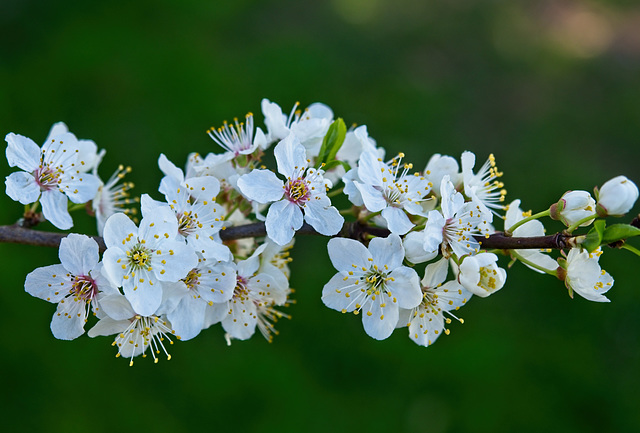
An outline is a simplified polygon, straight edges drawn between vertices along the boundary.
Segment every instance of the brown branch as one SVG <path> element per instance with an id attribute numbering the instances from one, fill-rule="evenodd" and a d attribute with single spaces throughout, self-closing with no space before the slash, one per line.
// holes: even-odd
<path id="1" fill-rule="evenodd" d="M 563 249 L 575 245 L 575 237 L 569 236 L 559 233 L 553 235 L 537 237 L 511 237 L 499 232 L 487 237 L 475 236 L 484 249 Z M 0 226 L 0 242 L 7 243 L 17 243 L 38 246 L 59 247 L 60 240 L 68 234 L 33 230 L 24 228 L 16 224 L 8 226 Z M 222 241 L 229 241 L 246 238 L 266 237 L 266 229 L 263 221 L 245 225 L 227 228 L 219 233 Z M 358 222 L 346 222 L 338 235 L 362 241 L 366 240 L 368 235 L 387 237 L 390 233 L 387 229 L 365 225 Z M 321 235 L 306 223 L 295 233 L 303 235 Z M 101 237 L 92 237 L 97 241 L 101 252 L 106 249 L 104 242 Z"/>
<path id="2" fill-rule="evenodd" d="M 0 242 L 7 243 L 14 243 L 38 246 L 53 247 L 58 248 L 60 243 L 61 239 L 67 236 L 67 233 L 61 233 L 41 231 L 20 227 L 22 226 L 16 224 L 8 226 L 0 226 Z M 100 251 L 104 251 L 106 247 L 102 238 L 97 236 L 91 236 L 98 244 L 100 248 Z"/>

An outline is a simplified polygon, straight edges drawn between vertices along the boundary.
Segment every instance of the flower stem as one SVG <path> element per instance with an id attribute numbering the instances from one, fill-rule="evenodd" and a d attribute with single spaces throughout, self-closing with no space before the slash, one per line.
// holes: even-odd
<path id="1" fill-rule="evenodd" d="M 517 252 L 513 250 L 511 250 L 511 255 L 518 260 L 527 265 L 533 268 L 541 271 L 547 274 L 557 277 L 557 271 L 555 270 L 549 270 L 526 259 Z"/>
<path id="2" fill-rule="evenodd" d="M 362 223 L 366 223 L 367 222 L 374 217 L 381 214 L 380 210 L 379 212 L 377 212 L 371 213 L 360 220 Z"/>
<path id="3" fill-rule="evenodd" d="M 597 214 L 593 213 L 595 214 L 586 217 L 578 221 L 572 225 L 568 227 L 566 231 L 569 233 L 571 233 L 577 228 L 583 224 L 597 218 Z"/>
<path id="4" fill-rule="evenodd" d="M 632 246 L 625 243 L 626 244 L 623 244 L 621 248 L 625 249 L 639 256 L 640 256 L 640 250 Z"/>
<path id="5" fill-rule="evenodd" d="M 550 215 L 550 210 L 548 209 L 546 210 L 530 216 L 516 223 L 509 228 L 505 230 L 505 235 L 509 236 L 512 235 L 512 234 L 514 230 L 530 221 L 544 217 Z"/>
<path id="6" fill-rule="evenodd" d="M 336 189 L 327 193 L 327 197 L 331 198 L 338 195 L 342 193 L 344 189 L 344 187 L 342 187 L 337 189 Z"/>

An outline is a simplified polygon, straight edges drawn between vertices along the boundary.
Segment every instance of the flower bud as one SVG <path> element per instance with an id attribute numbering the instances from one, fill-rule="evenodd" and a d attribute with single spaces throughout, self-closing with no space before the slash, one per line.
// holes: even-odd
<path id="1" fill-rule="evenodd" d="M 569 191 L 565 193 L 557 203 L 551 206 L 550 211 L 550 217 L 555 220 L 560 220 L 568 227 L 587 217 L 593 215 L 595 219 L 595 215 L 596 202 L 587 191 Z M 592 221 L 581 224 L 581 226 L 588 226 Z"/>
<path id="2" fill-rule="evenodd" d="M 601 188 L 596 192 L 598 199 L 596 210 L 599 216 L 604 217 L 609 215 L 618 216 L 626 214 L 634 205 L 639 195 L 638 189 L 634 182 L 623 176 L 618 176 L 604 183 Z"/>
<path id="3" fill-rule="evenodd" d="M 482 297 L 486 297 L 502 288 L 506 280 L 506 271 L 497 266 L 497 256 L 492 253 L 481 253 L 474 256 L 467 256 L 460 265 L 459 269 L 458 280 L 463 287 L 474 294 Z"/>

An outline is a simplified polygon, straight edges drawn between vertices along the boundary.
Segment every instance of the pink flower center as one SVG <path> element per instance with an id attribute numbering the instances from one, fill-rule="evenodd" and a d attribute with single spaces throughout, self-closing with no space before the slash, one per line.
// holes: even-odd
<path id="1" fill-rule="evenodd" d="M 285 194 L 288 200 L 299 205 L 302 205 L 307 202 L 310 198 L 310 193 L 307 182 L 303 179 L 297 178 L 293 180 L 290 179 L 285 186 Z"/>
<path id="2" fill-rule="evenodd" d="M 38 185 L 42 191 L 46 191 L 51 190 L 58 187 L 58 185 L 60 182 L 60 171 L 55 171 L 47 166 L 41 167 L 35 170 L 34 176 Z"/>
<path id="3" fill-rule="evenodd" d="M 82 275 L 84 276 L 77 276 L 73 277 L 72 282 L 72 287 L 70 291 L 71 295 L 73 295 L 75 299 L 80 299 L 89 302 L 94 298 L 98 291 L 97 286 L 95 282 L 91 277 Z"/>

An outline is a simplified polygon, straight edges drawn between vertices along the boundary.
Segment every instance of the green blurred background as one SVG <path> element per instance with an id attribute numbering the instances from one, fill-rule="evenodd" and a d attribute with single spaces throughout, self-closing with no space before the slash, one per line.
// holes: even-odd
<path id="1" fill-rule="evenodd" d="M 261 124 L 260 101 L 264 96 L 288 109 L 295 103 L 325 102 L 348 123 L 368 124 L 370 135 L 391 153 L 402 151 L 420 168 L 434 152 L 459 156 L 463 150 L 473 150 L 481 161 L 494 152 L 511 200 L 521 197 L 524 209 L 542 210 L 568 189 L 588 189 L 622 173 L 639 183 L 640 91 L 640 7 L 636 1 L 549 0 L 536 2 L 463 0 L 203 1 L 0 1 L 0 131 L 24 134 L 41 144 L 53 122 L 64 120 L 80 138 L 90 138 L 108 151 L 100 173 L 105 178 L 121 163 L 131 165 L 137 193 L 155 191 L 161 176 L 155 161 L 161 152 L 182 166 L 189 151 L 218 151 L 204 130 L 252 110 Z M 291 283 L 298 303 L 288 309 L 294 319 L 277 324 L 281 333 L 271 345 L 259 337 L 227 347 L 218 326 L 192 341 L 173 345 L 171 362 L 139 359 L 132 368 L 116 355 L 109 338 L 55 341 L 48 328 L 55 307 L 23 292 L 24 276 L 36 267 L 57 263 L 57 251 L 19 245 L 0 245 L 2 264 L 0 368 L 2 372 L 1 424 L 4 431 L 109 432 L 119 430 L 206 431 L 529 432 L 640 431 L 640 375 L 638 259 L 622 251 L 608 251 L 600 262 L 616 279 L 609 305 L 568 298 L 562 283 L 515 266 L 504 290 L 488 299 L 474 299 L 459 312 L 465 320 L 429 349 L 416 346 L 402 329 L 381 343 L 365 336 L 360 319 L 324 308 L 320 300 L 322 286 L 332 273 L 323 239 L 300 238 L 295 247 Z M 2 224 L 12 223 L 21 215 L 21 205 L 1 196 Z M 77 230 L 94 231 L 91 219 L 76 216 Z M 1 160 L 3 177 L 13 171 Z"/>

